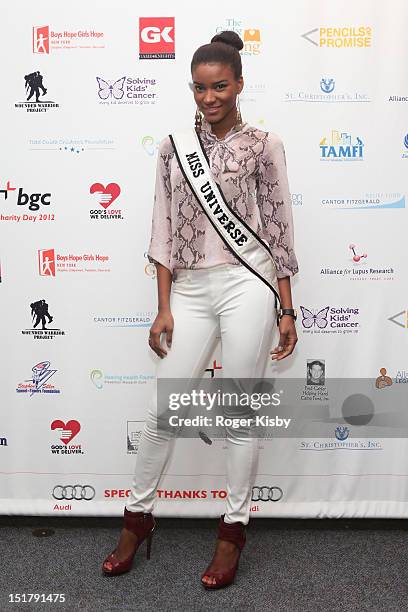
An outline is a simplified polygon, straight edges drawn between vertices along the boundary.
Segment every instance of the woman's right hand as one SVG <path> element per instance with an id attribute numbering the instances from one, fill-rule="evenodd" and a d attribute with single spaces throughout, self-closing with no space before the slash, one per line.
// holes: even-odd
<path id="1" fill-rule="evenodd" d="M 166 343 L 169 348 L 171 347 L 174 325 L 174 321 L 170 309 L 163 311 L 159 311 L 150 329 L 149 340 L 149 345 L 154 352 L 161 358 L 163 358 L 167 355 L 167 351 L 161 346 L 160 342 L 161 334 L 166 333 Z"/>

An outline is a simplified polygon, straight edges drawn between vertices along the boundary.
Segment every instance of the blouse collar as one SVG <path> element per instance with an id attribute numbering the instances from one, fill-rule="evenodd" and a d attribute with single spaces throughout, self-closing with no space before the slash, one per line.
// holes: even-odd
<path id="1" fill-rule="evenodd" d="M 212 128 L 210 123 L 204 118 L 202 118 L 201 127 L 201 131 L 205 133 L 209 138 L 215 141 L 224 141 L 235 135 L 246 131 L 248 124 L 244 123 L 242 127 L 237 129 L 236 126 L 233 126 L 222 139 L 217 138 L 217 136 L 212 132 Z"/>

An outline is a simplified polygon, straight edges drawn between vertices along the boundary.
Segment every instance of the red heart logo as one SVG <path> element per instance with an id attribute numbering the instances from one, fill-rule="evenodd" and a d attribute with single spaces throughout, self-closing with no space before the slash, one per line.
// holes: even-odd
<path id="1" fill-rule="evenodd" d="M 117 199 L 121 192 L 119 185 L 115 183 L 110 183 L 105 187 L 100 183 L 96 183 L 91 186 L 90 191 L 91 194 L 95 194 L 95 196 L 99 204 L 105 209 Z"/>
<path id="2" fill-rule="evenodd" d="M 75 420 L 69 420 L 66 424 L 60 420 L 55 420 L 51 425 L 51 430 L 57 429 L 61 430 L 61 435 L 60 439 L 64 444 L 68 444 L 79 432 L 81 428 L 80 423 Z"/>

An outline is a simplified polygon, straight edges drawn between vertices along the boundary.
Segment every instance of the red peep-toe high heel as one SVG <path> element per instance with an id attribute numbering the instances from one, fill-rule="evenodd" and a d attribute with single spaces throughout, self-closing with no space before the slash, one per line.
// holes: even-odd
<path id="1" fill-rule="evenodd" d="M 231 542 L 237 546 L 240 554 L 245 544 L 246 540 L 245 526 L 242 522 L 237 522 L 229 524 L 224 522 L 224 513 L 220 518 L 217 537 L 221 540 Z M 206 589 L 218 589 L 228 586 L 234 582 L 235 575 L 238 568 L 239 560 L 239 556 L 234 566 L 224 572 L 215 572 L 210 570 L 211 563 L 203 574 L 202 573 L 201 580 L 205 576 L 214 577 L 216 580 L 214 584 L 207 584 L 200 580 Z"/>
<path id="2" fill-rule="evenodd" d="M 125 507 L 124 514 L 124 528 L 137 536 L 137 542 L 133 553 L 123 561 L 119 561 L 115 556 L 115 551 L 110 554 L 105 560 L 102 567 L 103 574 L 110 576 L 118 575 L 129 571 L 132 566 L 134 557 L 139 547 L 145 539 L 147 540 L 146 549 L 146 558 L 150 559 L 152 537 L 156 524 L 154 519 L 151 513 L 136 512 L 130 512 Z M 106 563 L 110 563 L 112 567 L 108 570 L 105 566 Z"/>

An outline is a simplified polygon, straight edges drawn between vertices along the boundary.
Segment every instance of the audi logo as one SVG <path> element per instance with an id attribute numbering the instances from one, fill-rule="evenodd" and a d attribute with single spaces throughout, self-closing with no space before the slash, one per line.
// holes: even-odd
<path id="1" fill-rule="evenodd" d="M 267 501 L 277 502 L 281 500 L 283 496 L 283 492 L 281 488 L 276 486 L 268 487 L 270 486 L 254 486 L 252 489 L 252 494 L 251 501 L 258 501 L 269 502 Z"/>
<path id="2" fill-rule="evenodd" d="M 59 485 L 55 486 L 52 493 L 53 498 L 57 500 L 68 500 L 66 501 L 78 500 L 76 501 L 84 500 L 88 501 L 93 499 L 95 496 L 95 489 L 89 485 L 85 485 L 85 486 L 77 484 L 78 485 L 64 485 L 66 486 Z"/>

